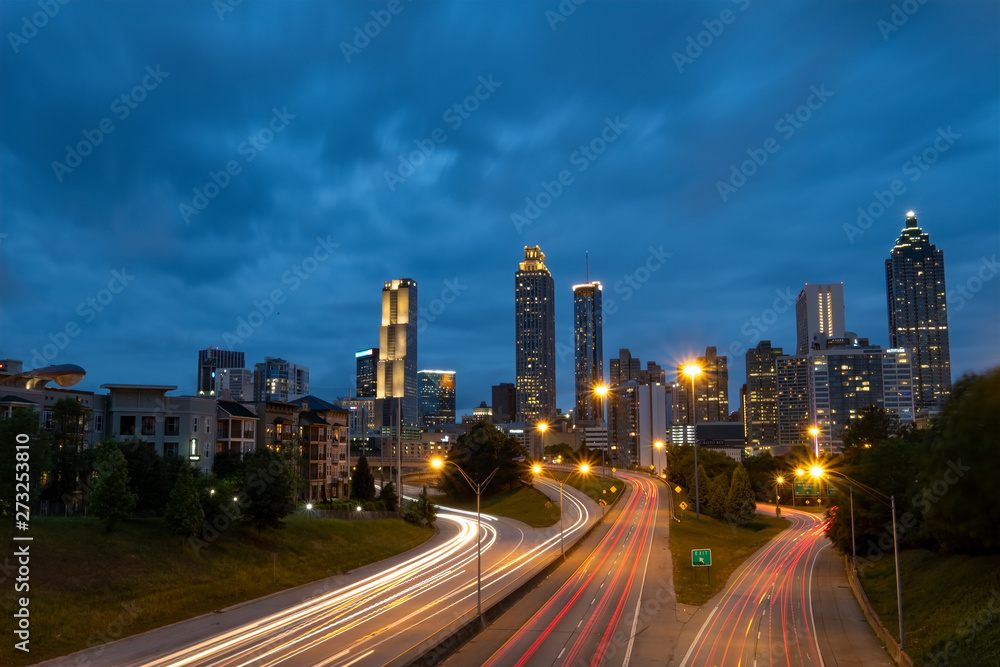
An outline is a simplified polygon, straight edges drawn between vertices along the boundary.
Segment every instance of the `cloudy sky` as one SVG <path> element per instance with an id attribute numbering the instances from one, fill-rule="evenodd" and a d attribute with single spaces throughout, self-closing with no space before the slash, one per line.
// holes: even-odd
<path id="1" fill-rule="evenodd" d="M 808 282 L 844 282 L 847 328 L 888 345 L 884 264 L 910 208 L 946 258 L 954 376 L 999 364 L 998 171 L 1000 5 L 994 2 L 711 3 L 318 3 L 56 3 L 0 4 L 0 358 L 24 359 L 25 367 L 74 362 L 86 368 L 85 390 L 110 382 L 176 384 L 184 394 L 194 390 L 196 351 L 211 345 L 246 351 L 248 366 L 269 354 L 310 366 L 313 392 L 331 399 L 354 385 L 354 351 L 377 345 L 382 282 L 402 276 L 417 279 L 422 310 L 418 367 L 457 370 L 460 412 L 490 398 L 489 385 L 514 379 L 513 275 L 525 245 L 541 245 L 556 283 L 559 407 L 573 408 L 571 285 L 584 281 L 588 251 L 591 277 L 605 284 L 605 358 L 624 348 L 667 367 L 714 346 L 729 355 L 731 408 L 744 378 L 744 352 L 761 338 L 794 350 L 794 310 L 784 306 Z"/>

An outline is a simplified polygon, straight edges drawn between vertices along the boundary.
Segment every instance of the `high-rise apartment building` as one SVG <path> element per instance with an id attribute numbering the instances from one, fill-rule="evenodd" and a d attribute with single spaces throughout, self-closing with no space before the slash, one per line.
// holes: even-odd
<path id="1" fill-rule="evenodd" d="M 254 402 L 277 401 L 288 401 L 309 394 L 309 367 L 288 363 L 285 359 L 270 357 L 265 357 L 265 362 L 255 364 L 253 373 L 254 393 Z"/>
<path id="2" fill-rule="evenodd" d="M 376 396 L 381 400 L 375 410 L 381 409 L 383 427 L 393 425 L 397 404 L 401 413 L 401 424 L 415 427 L 418 423 L 417 342 L 418 314 L 418 294 L 416 281 L 404 278 L 385 282 L 382 292 L 382 310 Z"/>
<path id="3" fill-rule="evenodd" d="M 599 423 L 604 420 L 601 398 L 595 394 L 593 387 L 604 384 L 603 367 L 603 350 L 602 331 L 603 327 L 602 306 L 602 284 L 597 282 L 573 286 L 574 307 L 575 375 L 576 421 Z"/>
<path id="4" fill-rule="evenodd" d="M 512 383 L 501 383 L 491 387 L 492 411 L 492 415 L 493 423 L 497 424 L 510 423 L 515 421 L 517 416 L 516 401 L 516 386 Z"/>
<path id="5" fill-rule="evenodd" d="M 356 352 L 356 396 L 359 398 L 373 398 L 377 395 L 379 348 L 370 348 L 372 349 L 363 350 Z"/>
<path id="6" fill-rule="evenodd" d="M 420 422 L 422 427 L 429 428 L 439 425 L 456 423 L 456 375 L 455 371 L 435 370 L 423 370 L 418 372 Z"/>
<path id="7" fill-rule="evenodd" d="M 632 357 L 629 349 L 621 348 L 617 358 L 609 359 L 609 390 L 607 395 L 608 433 L 612 459 L 623 465 L 650 465 L 650 458 L 656 453 L 650 447 L 656 442 L 667 442 L 668 395 L 664 371 L 654 362 L 647 362 L 647 367 L 643 369 L 639 358 Z"/>
<path id="8" fill-rule="evenodd" d="M 813 424 L 810 394 L 809 369 L 809 361 L 807 356 L 780 356 L 776 360 L 776 377 L 778 424 L 778 441 L 781 446 L 812 445 L 812 440 L 808 430 Z"/>
<path id="9" fill-rule="evenodd" d="M 253 382 L 253 371 L 243 368 L 224 368 L 216 371 L 216 392 L 219 397 L 229 396 L 229 400 L 239 402 L 250 402 L 253 398 L 254 387 Z"/>
<path id="10" fill-rule="evenodd" d="M 218 372 L 222 369 L 245 369 L 245 352 L 223 350 L 216 348 L 209 348 L 198 352 L 198 367 L 196 383 L 196 394 L 200 396 L 213 396 L 219 391 L 218 382 Z"/>
<path id="11" fill-rule="evenodd" d="M 803 355 L 812 349 L 820 349 L 827 339 L 845 337 L 845 311 L 843 291 L 843 283 L 832 284 L 806 284 L 796 299 L 796 328 L 797 336 L 796 355 Z"/>
<path id="12" fill-rule="evenodd" d="M 943 252 L 930 243 L 929 236 L 918 226 L 915 214 L 911 211 L 907 215 L 905 226 L 885 263 L 890 347 L 911 350 L 914 379 L 915 402 L 917 409 L 941 406 L 951 393 L 951 375 L 945 275 Z"/>
<path id="13" fill-rule="evenodd" d="M 696 359 L 695 363 L 701 370 L 695 377 L 694 383 L 695 399 L 695 422 L 712 421 L 726 421 L 730 418 L 728 394 L 728 361 L 726 355 L 718 356 L 715 346 L 708 346 L 705 355 Z M 677 366 L 678 412 L 673 423 L 691 423 L 691 390 L 692 386 L 691 377 L 682 371 L 687 364 L 681 364 Z"/>
<path id="14" fill-rule="evenodd" d="M 747 447 L 756 450 L 763 448 L 769 448 L 779 443 L 778 426 L 777 358 L 783 355 L 782 348 L 772 348 L 770 341 L 763 340 L 756 347 L 747 351 L 745 356 L 747 380 L 742 402 Z"/>
<path id="15" fill-rule="evenodd" d="M 525 257 L 515 274 L 515 318 L 517 421 L 531 423 L 551 418 L 556 414 L 555 351 L 555 324 L 554 281 L 544 262 L 545 257 L 539 247 L 525 247 Z"/>

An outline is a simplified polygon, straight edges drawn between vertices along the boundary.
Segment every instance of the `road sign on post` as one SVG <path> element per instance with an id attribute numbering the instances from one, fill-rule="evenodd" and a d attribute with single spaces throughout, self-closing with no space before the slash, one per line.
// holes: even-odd
<path id="1" fill-rule="evenodd" d="M 692 549 L 692 565 L 696 567 L 701 566 L 711 566 L 711 549 Z"/>

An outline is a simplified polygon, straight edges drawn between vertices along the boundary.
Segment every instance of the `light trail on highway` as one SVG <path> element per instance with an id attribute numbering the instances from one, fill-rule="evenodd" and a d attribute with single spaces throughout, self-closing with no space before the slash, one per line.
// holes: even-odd
<path id="1" fill-rule="evenodd" d="M 718 604 L 703 624 L 680 664 L 684 667 L 705 665 L 718 666 L 814 665 L 822 667 L 824 663 L 818 647 L 812 602 L 812 572 L 818 552 L 830 545 L 825 538 L 826 518 L 810 513 L 783 507 L 783 516 L 792 522 L 791 527 L 774 538 L 753 556 L 730 584 Z"/>

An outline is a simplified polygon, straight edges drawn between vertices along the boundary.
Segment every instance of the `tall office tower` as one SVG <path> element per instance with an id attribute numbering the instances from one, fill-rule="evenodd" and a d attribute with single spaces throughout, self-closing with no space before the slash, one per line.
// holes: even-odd
<path id="1" fill-rule="evenodd" d="M 726 355 L 718 356 L 715 346 L 708 346 L 704 356 L 696 359 L 696 364 L 702 370 L 695 378 L 695 423 L 706 421 L 729 421 L 728 378 L 728 361 Z M 691 377 L 683 373 L 684 363 L 677 366 L 677 381 L 679 393 L 678 413 L 674 423 L 690 423 L 691 415 Z"/>
<path id="2" fill-rule="evenodd" d="M 378 373 L 377 369 L 379 357 L 379 348 L 370 348 L 372 349 L 363 350 L 356 352 L 356 396 L 360 398 L 375 398 L 377 391 L 377 381 Z"/>
<path id="3" fill-rule="evenodd" d="M 253 371 L 243 368 L 226 368 L 217 370 L 216 378 L 217 396 L 222 397 L 228 395 L 230 400 L 240 402 L 250 402 L 253 397 Z"/>
<path id="4" fill-rule="evenodd" d="M 776 359 L 784 354 L 781 348 L 772 348 L 770 341 L 761 341 L 756 347 L 747 351 L 745 356 L 747 381 L 744 406 L 744 417 L 747 447 L 755 449 L 768 448 L 778 444 L 777 370 Z"/>
<path id="5" fill-rule="evenodd" d="M 813 425 L 809 377 L 809 359 L 805 356 L 781 356 L 776 359 L 776 377 L 778 424 L 778 443 L 783 446 L 812 445 L 812 439 L 808 431 Z"/>
<path id="6" fill-rule="evenodd" d="M 539 247 L 525 247 L 525 258 L 515 275 L 515 310 L 517 410 L 517 421 L 533 423 L 554 417 L 556 412 L 555 353 L 555 326 L 554 281 L 544 262 L 545 257 Z"/>
<path id="7" fill-rule="evenodd" d="M 832 284 L 806 284 L 796 299 L 796 322 L 797 338 L 796 355 L 806 355 L 810 349 L 816 349 L 823 346 L 827 338 L 842 338 L 845 334 L 843 283 Z"/>
<path id="8" fill-rule="evenodd" d="M 439 425 L 456 423 L 456 375 L 454 371 L 431 370 L 423 370 L 418 372 L 419 386 L 419 406 L 421 426 L 427 428 Z"/>
<path id="9" fill-rule="evenodd" d="M 594 387 L 604 383 L 602 330 L 603 326 L 602 307 L 602 285 L 598 281 L 586 284 L 573 286 L 574 304 L 575 364 L 576 418 L 578 422 L 591 422 L 598 424 L 604 420 L 601 397 L 595 395 Z"/>
<path id="10" fill-rule="evenodd" d="M 807 357 L 811 408 L 819 432 L 816 441 L 820 450 L 835 453 L 842 447 L 841 434 L 844 428 L 864 413 L 872 405 L 895 413 L 902 423 L 911 423 L 913 419 L 912 373 L 908 351 L 904 349 L 883 349 L 876 345 L 844 343 L 831 346 L 820 352 L 814 352 Z M 885 369 L 890 369 L 888 387 Z"/>
<path id="11" fill-rule="evenodd" d="M 255 364 L 253 373 L 254 393 L 254 402 L 271 401 L 288 401 L 309 394 L 309 367 L 288 363 L 285 359 L 270 357 L 265 357 L 265 362 Z"/>
<path id="12" fill-rule="evenodd" d="M 907 213 L 906 225 L 885 263 L 890 347 L 911 349 L 915 386 L 915 402 L 917 409 L 942 406 L 951 392 L 951 377 L 945 275 L 943 252 L 929 242 L 929 236 L 921 231 L 913 211 Z"/>
<path id="13" fill-rule="evenodd" d="M 217 348 L 209 348 L 198 352 L 198 367 L 196 383 L 196 395 L 211 395 L 218 390 L 218 371 L 222 369 L 245 369 L 245 356 L 243 352 L 222 350 Z"/>
<path id="14" fill-rule="evenodd" d="M 664 380 L 664 371 L 654 362 L 647 362 L 647 368 L 643 370 L 640 359 L 632 357 L 629 349 L 621 348 L 617 357 L 609 360 L 609 390 L 607 395 L 608 435 L 612 458 L 622 464 L 649 464 L 646 448 L 650 443 L 667 440 L 668 398 L 672 400 Z"/>
<path id="15" fill-rule="evenodd" d="M 516 386 L 512 383 L 501 383 L 497 385 L 491 387 L 492 408 L 493 412 L 492 416 L 493 423 L 498 424 L 514 422 L 517 414 L 516 403 Z"/>
<path id="16" fill-rule="evenodd" d="M 400 407 L 402 425 L 418 425 L 417 340 L 418 310 L 418 294 L 416 281 L 404 278 L 385 282 L 382 292 L 382 311 L 376 396 L 380 401 L 383 427 L 393 425 L 397 402 Z"/>

